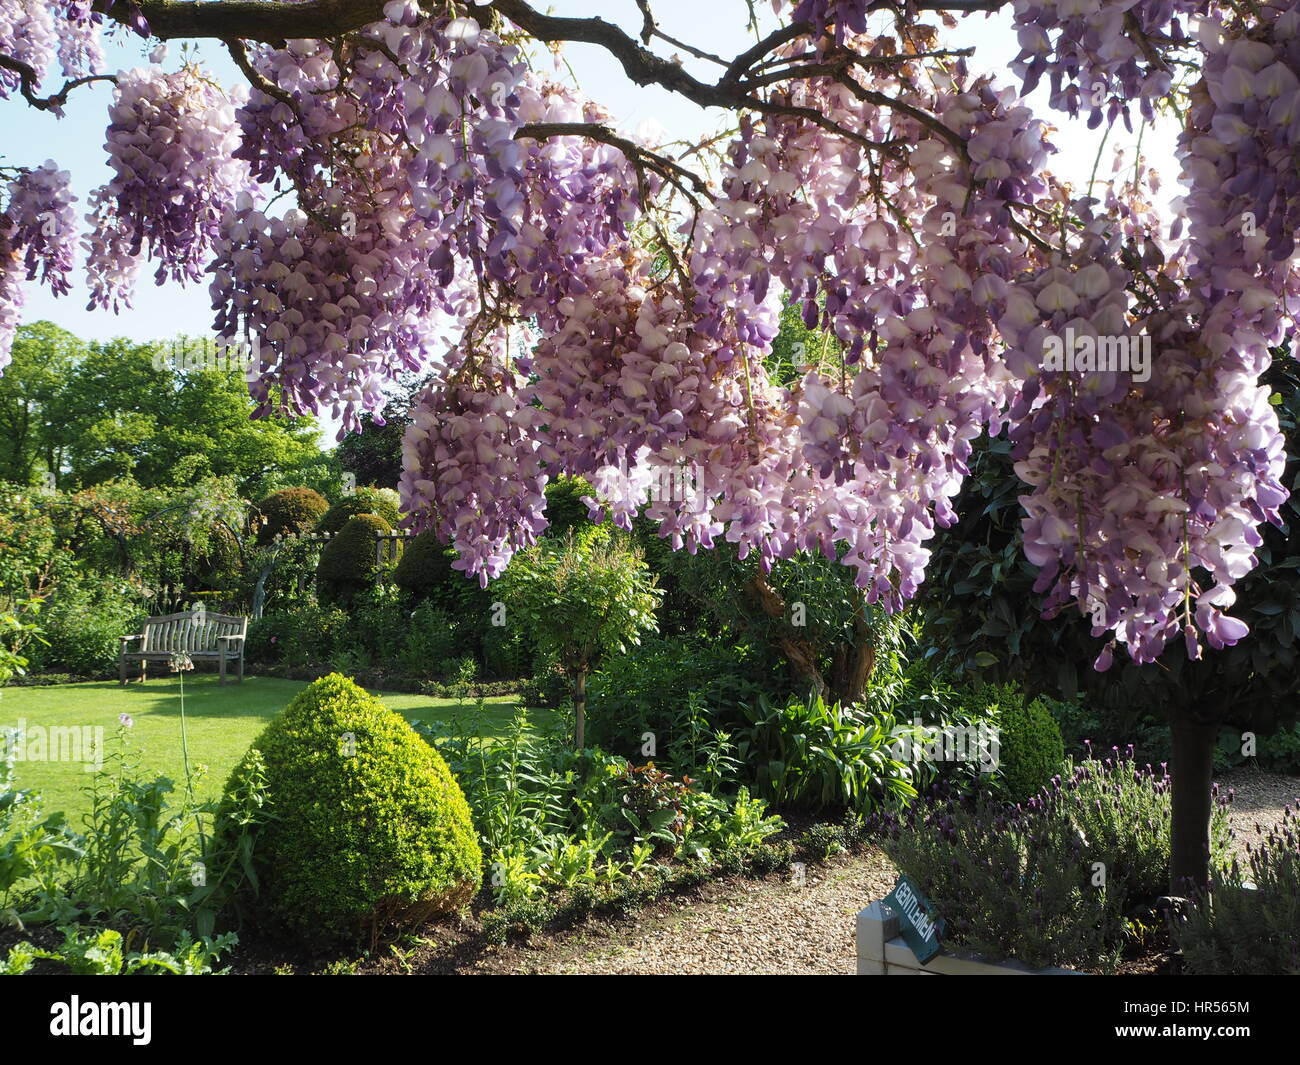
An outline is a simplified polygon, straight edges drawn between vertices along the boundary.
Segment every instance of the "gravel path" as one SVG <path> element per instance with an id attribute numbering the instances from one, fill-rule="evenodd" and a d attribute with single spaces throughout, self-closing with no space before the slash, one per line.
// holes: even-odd
<path id="1" fill-rule="evenodd" d="M 634 921 L 568 942 L 530 971 L 547 974 L 735 974 L 852 975 L 856 967 L 854 916 L 872 899 L 888 893 L 896 874 L 881 853 L 873 851 L 826 866 L 806 869 L 804 886 L 795 884 L 792 876 L 760 882 L 730 881 L 706 885 L 695 899 L 676 903 L 670 911 L 646 921 Z"/>
<path id="2" fill-rule="evenodd" d="M 1219 789 L 1232 788 L 1235 795 L 1229 807 L 1231 824 L 1234 831 L 1234 849 L 1244 862 L 1246 844 L 1268 834 L 1269 830 L 1282 822 L 1285 806 L 1290 805 L 1294 817 L 1300 804 L 1300 777 L 1271 773 L 1252 768 L 1240 768 L 1218 777 Z"/>

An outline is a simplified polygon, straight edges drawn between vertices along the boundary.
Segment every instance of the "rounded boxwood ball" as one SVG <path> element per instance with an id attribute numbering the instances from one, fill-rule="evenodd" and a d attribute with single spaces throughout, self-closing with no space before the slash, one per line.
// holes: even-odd
<path id="1" fill-rule="evenodd" d="M 389 524 L 379 515 L 363 514 L 349 520 L 339 532 L 322 549 L 317 568 L 318 591 L 325 602 L 338 602 L 374 583 L 379 568 L 377 557 L 377 536 L 391 532 Z"/>
<path id="2" fill-rule="evenodd" d="M 481 882 L 483 860 L 467 801 L 442 756 L 416 734 L 405 719 L 342 675 L 332 673 L 308 686 L 264 729 L 252 746 L 264 763 L 269 818 L 255 828 L 252 858 L 259 886 L 251 909 L 267 931 L 313 947 L 343 948 L 376 943 L 469 904 Z M 241 763 L 227 783 L 227 802 L 247 769 Z"/>
<path id="3" fill-rule="evenodd" d="M 434 530 L 429 529 L 408 540 L 393 573 L 393 582 L 414 599 L 430 598 L 438 589 L 450 584 L 454 580 L 465 582 L 465 576 L 452 568 L 456 554 L 439 540 Z"/>
<path id="4" fill-rule="evenodd" d="M 378 515 L 391 527 L 396 526 L 400 519 L 400 498 L 397 492 L 391 489 L 363 486 L 330 507 L 316 525 L 316 532 L 337 533 L 353 517 L 369 514 Z"/>
<path id="5" fill-rule="evenodd" d="M 311 529 L 329 509 L 328 501 L 319 493 L 312 489 L 304 487 L 282 489 L 270 494 L 257 503 L 255 510 L 260 523 L 257 536 L 259 544 L 268 544 L 278 535 L 288 535 L 301 533 Z"/>

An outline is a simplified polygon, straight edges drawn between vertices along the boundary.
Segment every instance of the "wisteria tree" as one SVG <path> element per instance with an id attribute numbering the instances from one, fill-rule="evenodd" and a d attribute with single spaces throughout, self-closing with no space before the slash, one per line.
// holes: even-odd
<path id="1" fill-rule="evenodd" d="M 254 340 L 260 409 L 333 407 L 347 428 L 383 405 L 385 381 L 433 368 L 404 440 L 403 494 L 413 522 L 454 542 L 467 573 L 486 583 L 546 527 L 544 484 L 563 473 L 587 477 L 614 518 L 627 524 L 663 467 L 690 470 L 692 492 L 659 494 L 649 511 L 673 546 L 693 551 L 723 538 L 766 563 L 809 549 L 843 559 L 870 600 L 897 610 L 922 583 L 935 524 L 949 524 L 972 442 L 984 429 L 1009 434 L 1023 483 L 1023 544 L 1050 613 L 1077 608 L 1105 642 L 1095 666 L 1104 671 L 1118 653 L 1150 664 L 1174 641 L 1194 660 L 1242 640 L 1248 627 L 1231 614 L 1234 584 L 1253 568 L 1261 523 L 1281 520 L 1283 446 L 1260 374 L 1287 327 L 1300 208 L 1300 1 L 1272 0 L 771 0 L 781 25 L 735 57 L 667 36 L 644 0 L 639 34 L 600 19 L 544 14 L 525 0 L 470 3 L 404 0 L 0 0 L 0 96 L 59 115 L 90 78 L 115 79 L 106 146 L 115 177 L 92 197 L 84 230 L 56 163 L 12 175 L 0 251 L 0 349 L 9 345 L 26 283 L 66 291 L 80 243 L 94 306 L 126 305 L 139 276 L 210 284 L 219 334 Z M 1167 219 L 1144 170 L 1093 199 L 1052 177 L 1050 129 L 1018 96 L 1043 82 L 1052 108 L 1091 126 L 1179 115 L 1182 195 Z M 730 134 L 686 149 L 643 142 L 614 130 L 608 111 L 529 63 L 533 43 L 581 42 L 607 49 L 630 79 L 735 115 Z M 220 41 L 246 82 L 226 88 L 194 64 L 104 71 L 100 35 L 108 29 L 154 38 Z M 785 297 L 847 351 L 844 372 L 777 383 L 763 369 Z M 1018 85 L 999 85 L 960 44 L 962 19 L 1006 8 L 1019 32 Z M 1144 381 L 1095 355 L 1133 337 L 1150 338 L 1154 359 Z M 1067 338 L 1095 353 L 1063 373 L 1045 358 Z M 667 50 L 717 72 L 701 78 Z"/>

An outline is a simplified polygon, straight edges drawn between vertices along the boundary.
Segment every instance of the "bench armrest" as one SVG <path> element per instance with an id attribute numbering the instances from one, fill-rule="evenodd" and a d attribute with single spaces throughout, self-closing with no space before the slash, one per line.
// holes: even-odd
<path id="1" fill-rule="evenodd" d="M 131 641 L 144 639 L 144 634 L 132 634 L 119 637 L 120 646 L 123 648 Z"/>
<path id="2" fill-rule="evenodd" d="M 245 641 L 246 636 L 242 634 L 230 635 L 218 636 L 216 639 L 217 643 L 221 643 L 225 641 Z"/>

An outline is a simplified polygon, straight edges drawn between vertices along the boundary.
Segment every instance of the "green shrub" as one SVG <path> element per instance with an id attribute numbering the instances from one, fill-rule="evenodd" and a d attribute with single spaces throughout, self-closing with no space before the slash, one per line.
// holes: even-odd
<path id="1" fill-rule="evenodd" d="M 282 617 L 278 614 L 266 614 L 262 617 L 250 619 L 245 642 L 245 653 L 248 660 L 252 662 L 271 664 L 282 660 L 282 649 L 280 642 L 282 627 Z"/>
<path id="2" fill-rule="evenodd" d="M 364 515 L 374 515 L 383 519 L 390 528 L 397 526 L 401 518 L 399 494 L 390 488 L 360 487 L 329 508 L 316 524 L 316 532 L 338 533 L 351 518 Z"/>
<path id="3" fill-rule="evenodd" d="M 1062 777 L 1024 804 L 1012 805 L 993 793 L 960 794 L 944 783 L 904 813 L 887 812 L 870 817 L 867 823 L 899 870 L 914 880 L 948 922 L 947 939 L 955 946 L 996 961 L 1014 958 L 1034 967 L 1053 965 L 1113 969 L 1122 951 L 1127 915 L 1145 911 L 1167 888 L 1169 868 L 1170 778 L 1117 753 L 1111 759 L 1066 763 Z M 1211 852 L 1217 862 L 1228 845 L 1227 811 L 1219 804 L 1211 819 Z"/>
<path id="4" fill-rule="evenodd" d="M 39 617 L 42 640 L 33 641 L 26 650 L 32 671 L 59 671 L 82 677 L 96 678 L 115 675 L 121 636 L 139 632 L 141 622 L 146 614 L 130 587 L 117 579 L 85 580 L 69 576 L 57 584 Z"/>
<path id="5" fill-rule="evenodd" d="M 1059 727 L 1045 703 L 1040 698 L 1026 704 L 1024 697 L 1011 686 L 997 690 L 996 701 L 999 736 L 999 769 L 1001 785 L 1009 799 L 1016 802 L 1027 800 L 1059 773 L 1064 761 L 1064 746 Z"/>
<path id="6" fill-rule="evenodd" d="M 489 625 L 484 632 L 482 642 L 482 656 L 485 676 L 500 679 L 514 679 L 527 676 L 531 666 L 531 648 L 522 629 L 518 627 Z"/>
<path id="7" fill-rule="evenodd" d="M 350 640 L 352 623 L 348 614 L 340 608 L 308 603 L 294 610 L 267 615 L 250 623 L 247 653 L 252 660 L 269 664 L 281 662 L 291 667 L 303 667 L 328 663 Z"/>
<path id="8" fill-rule="evenodd" d="M 408 638 L 411 615 L 398 600 L 396 588 L 392 584 L 380 583 L 355 597 L 350 604 L 350 613 L 353 624 L 349 636 L 351 645 L 376 661 L 390 666 L 396 663 Z"/>
<path id="9" fill-rule="evenodd" d="M 1209 892 L 1193 900 L 1174 928 L 1187 970 L 1195 974 L 1249 975 L 1300 975 L 1300 825 L 1292 808 L 1286 807 L 1281 824 L 1253 844 L 1245 871 L 1234 856 L 1230 863 L 1213 868 Z"/>
<path id="10" fill-rule="evenodd" d="M 1115 967 L 1124 930 L 1123 896 L 1111 881 L 1094 887 L 1090 862 L 1106 858 L 1086 846 L 1058 802 L 1015 808 L 986 793 L 915 806 L 902 820 L 885 817 L 884 848 L 896 866 L 930 898 L 947 923 L 946 943 L 995 962 L 1014 958 L 1034 968 L 1048 966 Z"/>
<path id="11" fill-rule="evenodd" d="M 270 543 L 278 536 L 300 534 L 312 529 L 329 509 L 329 503 L 321 494 L 308 487 L 284 488 L 269 495 L 257 503 L 254 512 L 254 519 L 259 522 L 257 533 L 257 542 L 264 545 Z"/>
<path id="12" fill-rule="evenodd" d="M 592 742 L 626 757 L 638 757 L 645 733 L 654 733 L 660 757 L 685 736 L 689 723 L 686 712 L 692 696 L 714 727 L 735 730 L 744 720 L 739 704 L 756 701 L 761 694 L 775 695 L 785 690 L 782 681 L 750 646 L 705 643 L 697 640 L 645 638 L 641 644 L 609 660 L 588 682 Z M 555 699 L 541 704 L 554 706 L 567 697 L 562 675 L 556 681 L 540 661 L 535 667 L 534 681 L 538 681 L 537 699 Z"/>
<path id="13" fill-rule="evenodd" d="M 466 906 L 481 881 L 482 859 L 465 797 L 443 758 L 414 732 L 404 719 L 343 676 L 332 674 L 308 686 L 259 736 L 252 747 L 263 758 L 271 819 L 257 829 L 252 855 L 260 886 L 253 910 L 271 931 L 313 946 L 348 946 L 367 939 L 372 946 L 390 933 L 414 927 L 435 915 Z"/>
<path id="14" fill-rule="evenodd" d="M 998 769 L 991 782 L 1004 797 L 1013 802 L 1025 802 L 1060 772 L 1066 758 L 1061 729 L 1052 711 L 1072 710 L 1071 704 L 1051 704 L 1041 696 L 1028 703 L 1022 691 L 1014 684 L 998 686 L 980 684 L 956 693 L 956 717 L 963 721 L 978 722 L 997 729 L 998 743 L 997 757 Z"/>
<path id="15" fill-rule="evenodd" d="M 382 517 L 371 514 L 363 514 L 350 519 L 322 550 L 317 570 L 318 594 L 323 602 L 347 602 L 371 588 L 381 568 L 377 558 L 377 536 L 391 532 L 391 527 Z"/>
<path id="16" fill-rule="evenodd" d="M 561 477 L 549 482 L 545 487 L 546 507 L 545 514 L 549 524 L 544 535 L 561 538 L 571 530 L 580 531 L 591 526 L 588 506 L 581 500 L 585 496 L 595 497 L 596 493 L 591 484 L 583 478 Z"/>
<path id="17" fill-rule="evenodd" d="M 407 676 L 430 679 L 444 675 L 447 661 L 453 656 L 455 648 L 455 636 L 450 619 L 444 611 L 426 602 L 411 613 L 406 629 L 406 638 L 396 661 Z"/>
<path id="18" fill-rule="evenodd" d="M 414 599 L 427 599 L 453 580 L 466 581 L 464 575 L 454 570 L 452 564 L 456 557 L 455 552 L 439 541 L 434 530 L 426 530 L 407 542 L 394 570 L 393 581 L 405 593 Z"/>

